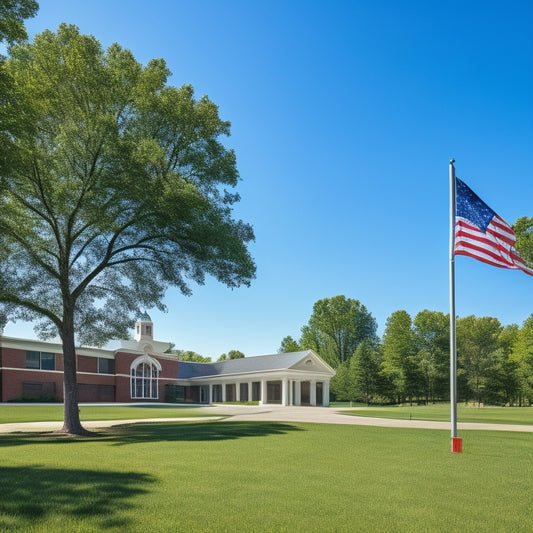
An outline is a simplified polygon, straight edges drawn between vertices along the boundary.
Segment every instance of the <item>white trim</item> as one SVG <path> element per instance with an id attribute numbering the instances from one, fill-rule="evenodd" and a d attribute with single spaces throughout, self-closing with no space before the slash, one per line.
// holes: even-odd
<path id="1" fill-rule="evenodd" d="M 158 360 L 146 354 L 140 356 L 133 360 L 131 364 L 130 365 L 130 373 L 134 366 L 136 367 L 140 364 L 144 362 L 150 364 L 154 364 L 159 372 L 163 371 L 162 370 L 162 367 Z"/>
<path id="2" fill-rule="evenodd" d="M 159 399 L 159 374 L 162 370 L 162 367 L 158 360 L 145 354 L 136 358 L 130 365 L 130 399 L 149 399 L 154 400 Z M 150 376 L 134 376 L 133 373 L 135 370 L 135 375 L 138 367 L 144 364 L 150 367 Z M 142 395 L 140 396 L 134 395 L 134 391 L 136 393 L 137 380 L 141 380 Z M 149 393 L 151 395 L 147 395 L 144 387 L 146 379 L 148 381 Z M 157 368 L 156 369 L 155 375 L 153 375 L 153 367 Z M 154 381 L 155 383 L 155 396 L 153 396 L 154 388 Z"/>
<path id="3" fill-rule="evenodd" d="M 54 370 L 32 369 L 24 368 L 10 367 L 0 367 L 0 372 L 1 370 L 12 371 L 35 372 L 45 372 L 50 373 L 63 374 L 64 370 Z"/>

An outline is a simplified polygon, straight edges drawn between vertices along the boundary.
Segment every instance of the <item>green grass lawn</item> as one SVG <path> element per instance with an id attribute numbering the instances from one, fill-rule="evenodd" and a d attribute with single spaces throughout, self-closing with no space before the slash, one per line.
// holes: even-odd
<path id="1" fill-rule="evenodd" d="M 349 411 L 342 412 L 359 416 L 402 419 L 446 421 L 450 420 L 450 404 L 436 404 L 425 406 L 405 406 L 367 407 L 359 407 Z M 529 425 L 533 424 L 533 408 L 517 407 L 469 407 L 459 404 L 457 405 L 457 414 L 458 422 L 472 422 L 506 424 L 522 424 Z"/>
<path id="2" fill-rule="evenodd" d="M 531 531 L 533 512 L 530 497 L 533 486 L 533 450 L 531 434 L 520 433 L 463 431 L 463 454 L 450 454 L 449 431 L 378 428 L 357 426 L 255 422 L 138 423 L 113 429 L 96 438 L 73 438 L 19 434 L 0 435 L 0 531 L 34 532 L 249 531 L 323 532 L 380 531 L 512 532 Z"/>
<path id="3" fill-rule="evenodd" d="M 112 406 L 80 405 L 80 417 L 81 421 L 98 420 L 110 420 L 156 418 L 181 418 L 211 416 L 202 408 L 154 404 L 138 406 L 117 404 Z M 63 404 L 49 405 L 20 405 L 0 404 L 0 423 L 10 423 L 44 421 L 63 421 Z"/>

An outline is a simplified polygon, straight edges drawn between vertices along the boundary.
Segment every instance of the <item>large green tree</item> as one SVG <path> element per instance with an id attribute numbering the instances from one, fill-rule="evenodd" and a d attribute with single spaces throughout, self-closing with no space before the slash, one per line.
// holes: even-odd
<path id="1" fill-rule="evenodd" d="M 517 363 L 518 367 L 519 388 L 520 396 L 519 401 L 520 405 L 527 403 L 531 404 L 533 401 L 533 313 L 524 322 L 522 326 L 517 333 L 515 341 L 512 346 L 511 351 L 511 359 Z"/>
<path id="2" fill-rule="evenodd" d="M 471 393 L 480 406 L 483 401 L 489 380 L 489 376 L 493 373 L 493 368 L 497 363 L 497 356 L 496 351 L 500 348 L 499 338 L 502 331 L 502 327 L 498 319 L 491 317 L 476 317 L 472 315 L 456 320 L 458 366 L 464 374 L 465 379 Z"/>
<path id="3" fill-rule="evenodd" d="M 392 313 L 387 321 L 383 339 L 383 369 L 394 385 L 399 400 L 408 397 L 412 401 L 413 397 L 417 396 L 421 390 L 422 382 L 422 375 L 417 366 L 415 337 L 410 316 L 405 310 L 399 310 Z"/>
<path id="4" fill-rule="evenodd" d="M 449 389 L 449 364 L 450 328 L 449 315 L 435 311 L 423 310 L 416 315 L 413 321 L 415 338 L 416 356 L 418 367 L 423 377 L 423 386 L 426 403 L 438 397 L 442 399 L 447 396 Z"/>
<path id="5" fill-rule="evenodd" d="M 283 338 L 281 342 L 280 348 L 278 349 L 278 353 L 283 353 L 296 352 L 301 351 L 301 347 L 298 342 L 296 342 L 290 335 Z"/>
<path id="6" fill-rule="evenodd" d="M 357 398 L 362 400 L 368 406 L 373 395 L 379 392 L 379 384 L 380 362 L 376 348 L 368 339 L 364 339 L 359 345 L 349 363 L 350 369 Z"/>
<path id="7" fill-rule="evenodd" d="M 305 349 L 312 349 L 316 351 L 329 363 L 336 367 L 350 359 L 359 345 L 363 340 L 368 339 L 372 342 L 377 342 L 376 332 L 377 324 L 371 313 L 358 300 L 347 298 L 343 295 L 318 300 L 313 307 L 313 312 L 307 325 L 302 328 L 302 337 L 299 344 Z"/>
<path id="8" fill-rule="evenodd" d="M 59 335 L 64 349 L 64 432 L 84 433 L 78 416 L 75 342 L 100 345 L 108 339 L 125 336 L 139 308 L 164 307 L 161 301 L 167 287 L 175 286 L 185 294 L 191 294 L 190 281 L 202 284 L 207 274 L 230 287 L 248 285 L 255 275 L 255 266 L 246 246 L 254 237 L 251 226 L 232 217 L 232 206 L 240 197 L 232 190 L 239 180 L 234 152 L 224 147 L 219 138 L 229 135 L 230 124 L 219 118 L 217 106 L 206 97 L 195 99 L 191 86 L 178 88 L 166 85 L 169 71 L 163 59 L 152 60 L 143 68 L 129 51 L 114 43 L 106 52 L 94 37 L 80 34 L 78 28 L 62 24 L 56 34 L 48 30 L 36 37 L 34 43 L 13 47 L 4 68 L 13 81 L 10 95 L 17 104 L 9 110 L 10 124 L 16 124 L 0 166 L 0 302 L 7 317 L 37 322 L 37 331 L 43 338 Z"/>

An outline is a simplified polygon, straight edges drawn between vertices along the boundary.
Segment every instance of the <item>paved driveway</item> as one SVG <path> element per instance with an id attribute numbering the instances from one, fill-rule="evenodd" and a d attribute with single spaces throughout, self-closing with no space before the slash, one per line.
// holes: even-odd
<path id="1" fill-rule="evenodd" d="M 94 429 L 124 424 L 137 423 L 179 421 L 187 422 L 216 420 L 229 421 L 257 421 L 302 422 L 389 427 L 450 430 L 450 422 L 387 419 L 353 416 L 342 413 L 350 408 L 301 407 L 293 406 L 288 407 L 274 406 L 249 406 L 217 405 L 203 408 L 204 413 L 209 413 L 210 417 L 188 418 L 165 418 L 101 421 L 87 421 L 82 424 L 88 429 Z M 60 431 L 63 422 L 33 422 L 17 424 L 0 424 L 0 433 L 27 432 Z M 533 425 L 489 424 L 467 423 L 458 423 L 458 430 L 484 430 L 533 432 Z"/>

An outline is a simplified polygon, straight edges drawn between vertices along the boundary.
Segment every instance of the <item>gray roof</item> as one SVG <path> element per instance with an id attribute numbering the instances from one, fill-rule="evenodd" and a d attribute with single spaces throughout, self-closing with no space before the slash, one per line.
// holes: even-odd
<path id="1" fill-rule="evenodd" d="M 237 374 L 256 372 L 288 369 L 303 359 L 311 351 L 302 351 L 298 352 L 294 352 L 270 355 L 250 357 L 228 360 L 212 363 L 200 363 L 181 361 L 178 362 L 178 379 L 187 379 L 209 377 L 220 375 Z"/>

